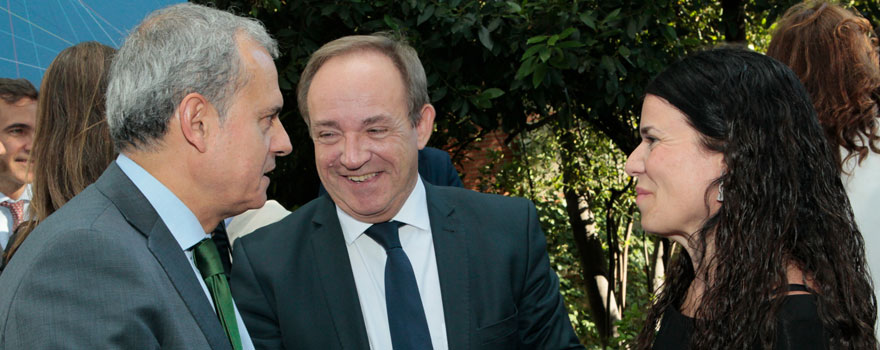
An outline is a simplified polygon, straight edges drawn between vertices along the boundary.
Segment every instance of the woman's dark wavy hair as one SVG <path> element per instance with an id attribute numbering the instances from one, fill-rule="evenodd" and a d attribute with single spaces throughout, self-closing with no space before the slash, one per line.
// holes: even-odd
<path id="1" fill-rule="evenodd" d="M 646 93 L 661 97 L 687 115 L 690 124 L 700 133 L 706 149 L 723 153 L 727 171 L 716 181 L 723 182 L 724 200 L 720 208 L 693 237 L 698 255 L 706 252 L 706 241 L 713 241 L 714 254 L 696 272 L 690 257 L 684 250 L 670 268 L 665 282 L 637 340 L 638 350 L 652 347 L 658 321 L 668 307 L 680 308 L 690 284 L 696 277 L 705 280 L 706 288 L 695 314 L 696 322 L 690 349 L 713 349 L 774 348 L 777 326 L 776 317 L 783 301 L 779 290 L 787 285 L 786 267 L 796 265 L 814 285 L 818 312 L 833 349 L 877 349 L 873 328 L 877 314 L 876 304 L 866 266 L 863 240 L 857 228 L 833 155 L 834 150 L 826 141 L 807 93 L 795 74 L 783 64 L 767 56 L 739 48 L 716 48 L 689 56 L 669 67 L 647 87 Z"/>
<path id="2" fill-rule="evenodd" d="M 830 141 L 846 150 L 846 157 L 841 160 L 840 153 L 834 153 L 842 169 L 847 159 L 855 157 L 859 163 L 872 151 L 880 154 L 880 126 L 877 121 L 880 116 L 880 56 L 878 52 L 878 42 L 870 22 L 856 12 L 825 1 L 809 1 L 793 5 L 777 23 L 767 54 L 785 63 L 798 75 L 810 94 L 827 137 Z"/>

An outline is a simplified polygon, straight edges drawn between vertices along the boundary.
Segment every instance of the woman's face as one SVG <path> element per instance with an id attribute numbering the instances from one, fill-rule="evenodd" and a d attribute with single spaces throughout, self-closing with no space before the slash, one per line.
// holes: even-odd
<path id="1" fill-rule="evenodd" d="M 630 154 L 626 164 L 626 172 L 637 179 L 637 202 L 641 215 L 641 224 L 645 231 L 664 236 L 681 236 L 687 239 L 700 228 L 708 217 L 716 212 L 721 204 L 717 199 L 718 186 L 711 186 L 712 182 L 722 175 L 723 168 L 723 154 L 706 149 L 701 143 L 700 134 L 689 123 L 685 115 L 662 98 L 652 95 L 647 95 L 644 101 L 641 116 L 640 133 L 642 140 L 638 147 Z"/>

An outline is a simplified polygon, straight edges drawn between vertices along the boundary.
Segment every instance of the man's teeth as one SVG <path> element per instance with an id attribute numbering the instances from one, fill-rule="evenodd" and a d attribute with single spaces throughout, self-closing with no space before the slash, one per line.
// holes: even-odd
<path id="1" fill-rule="evenodd" d="M 348 176 L 349 179 L 355 182 L 362 182 L 377 175 L 377 173 L 370 173 L 372 174 L 367 174 L 360 176 Z"/>

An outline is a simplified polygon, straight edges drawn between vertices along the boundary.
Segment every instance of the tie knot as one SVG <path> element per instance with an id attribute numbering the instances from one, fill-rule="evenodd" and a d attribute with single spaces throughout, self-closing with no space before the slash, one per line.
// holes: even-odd
<path id="1" fill-rule="evenodd" d="M 5 207 L 9 209 L 12 215 L 13 221 L 13 231 L 17 228 L 21 222 L 23 218 L 23 208 L 26 201 L 21 200 L 17 201 L 6 201 L 0 202 L 0 206 Z"/>
<path id="2" fill-rule="evenodd" d="M 386 251 L 397 248 L 401 248 L 401 245 L 398 232 L 398 228 L 404 224 L 397 221 L 390 221 L 381 223 L 374 224 L 365 231 L 366 234 L 382 246 Z"/>
<path id="3" fill-rule="evenodd" d="M 196 245 L 193 251 L 193 256 L 194 262 L 201 274 L 203 278 L 208 278 L 215 275 L 224 273 L 224 269 L 221 261 L 217 247 L 212 239 L 209 238 L 202 241 Z"/>
<path id="4" fill-rule="evenodd" d="M 0 206 L 2 206 L 8 208 L 12 210 L 16 210 L 21 211 L 23 207 L 24 203 L 24 201 L 2 201 L 4 202 L 0 202 Z"/>

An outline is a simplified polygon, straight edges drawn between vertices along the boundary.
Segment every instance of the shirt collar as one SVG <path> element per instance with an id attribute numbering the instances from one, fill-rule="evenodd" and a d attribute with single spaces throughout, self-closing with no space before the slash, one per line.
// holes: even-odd
<path id="1" fill-rule="evenodd" d="M 116 161 L 120 168 L 144 196 L 157 213 L 179 245 L 182 250 L 187 250 L 204 239 L 211 237 L 204 232 L 200 222 L 188 207 L 170 190 L 143 168 L 125 155 L 120 153 Z"/>
<path id="2" fill-rule="evenodd" d="M 392 219 L 414 227 L 421 231 L 430 232 L 430 220 L 428 214 L 426 195 L 424 184 L 419 176 L 416 184 L 404 204 L 396 215 Z M 336 204 L 336 210 L 346 243 L 350 245 L 373 224 L 359 221 L 347 214 Z"/>
<path id="3" fill-rule="evenodd" d="M 31 184 L 29 183 L 25 185 L 25 189 L 22 193 L 22 194 L 17 200 L 13 200 L 5 194 L 1 193 L 0 194 L 0 202 L 10 201 L 13 202 L 23 201 L 28 202 L 31 200 L 32 195 L 32 191 Z"/>

